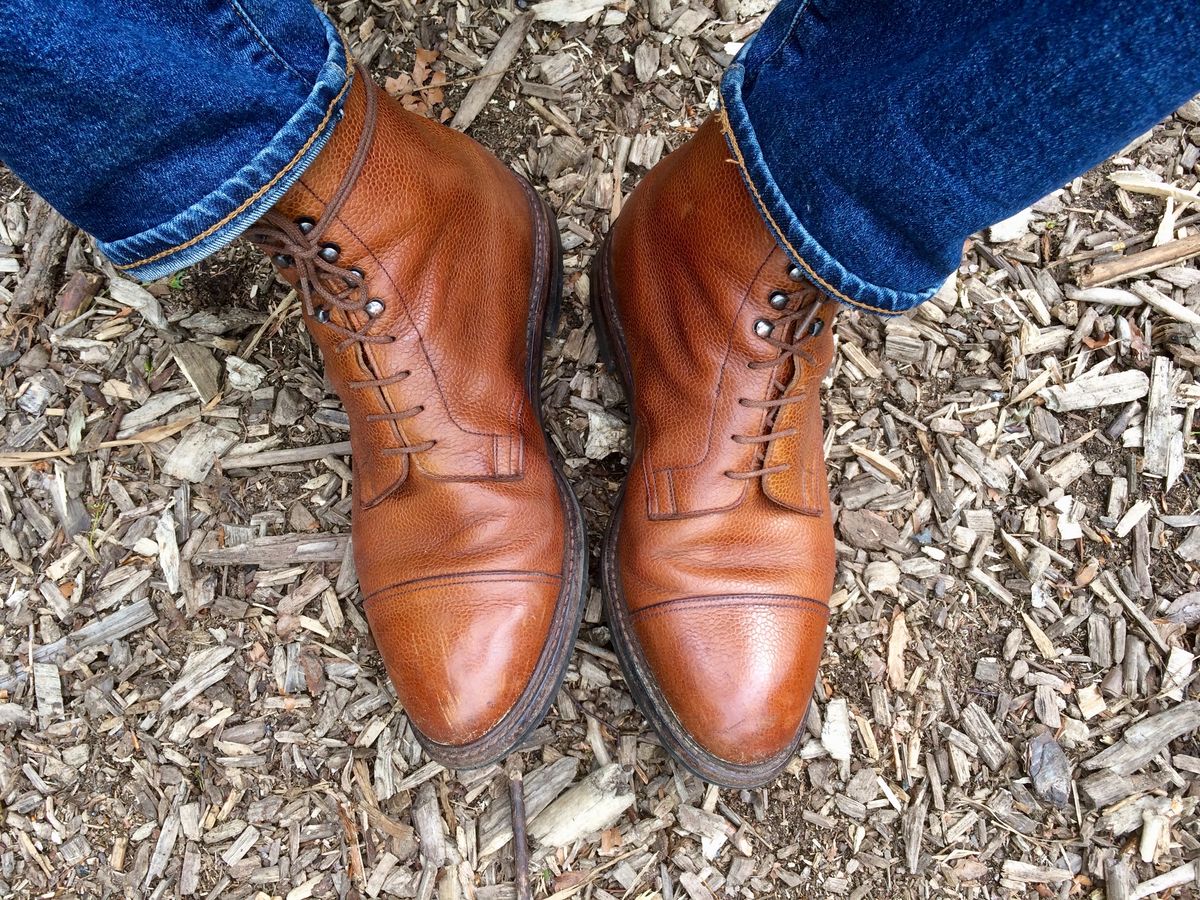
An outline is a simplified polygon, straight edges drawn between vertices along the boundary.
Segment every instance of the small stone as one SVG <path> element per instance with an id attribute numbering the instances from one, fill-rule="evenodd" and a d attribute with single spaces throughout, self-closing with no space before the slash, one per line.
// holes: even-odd
<path id="1" fill-rule="evenodd" d="M 278 390 L 271 418 L 273 424 L 280 427 L 287 427 L 295 424 L 303 416 L 306 404 L 303 397 L 294 387 L 286 386 Z"/>
<path id="2" fill-rule="evenodd" d="M 1035 794 L 1059 808 L 1064 808 L 1068 802 L 1071 776 L 1071 764 L 1065 753 L 1049 732 L 1043 732 L 1029 741 L 1026 747 L 1026 758 L 1028 770 L 1032 780 Z"/>
<path id="3" fill-rule="evenodd" d="M 1027 208 L 1002 221 L 991 226 L 988 230 L 990 240 L 999 243 L 1015 241 L 1027 234 L 1033 213 L 1032 208 Z"/>
<path id="4" fill-rule="evenodd" d="M 984 657 L 977 660 L 975 671 L 975 678 L 980 681 L 993 684 L 999 682 L 1002 672 L 1002 668 L 998 659 L 994 657 Z"/>
<path id="5" fill-rule="evenodd" d="M 250 392 L 258 388 L 268 373 L 264 368 L 239 357 L 231 355 L 226 358 L 225 363 L 227 380 L 229 387 L 235 390 Z"/>
<path id="6" fill-rule="evenodd" d="M 596 411 L 588 410 L 589 425 L 587 439 L 584 452 L 588 459 L 601 460 L 620 450 L 626 434 L 626 424 L 614 415 L 605 411 Z"/>

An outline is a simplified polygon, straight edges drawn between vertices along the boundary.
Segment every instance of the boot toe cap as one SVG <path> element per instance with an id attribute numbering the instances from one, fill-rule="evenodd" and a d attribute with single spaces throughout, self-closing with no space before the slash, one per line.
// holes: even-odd
<path id="1" fill-rule="evenodd" d="M 826 605 L 806 598 L 786 596 L 722 596 L 690 597 L 656 604 L 632 616 L 642 652 L 654 683 L 683 732 L 680 743 L 733 766 L 756 766 L 785 761 L 799 738 L 815 681 L 828 615 Z"/>
<path id="2" fill-rule="evenodd" d="M 484 572 L 440 576 L 396 586 L 373 594 L 364 605 L 369 624 L 399 698 L 413 726 L 427 742 L 457 749 L 486 737 L 521 702 L 546 646 L 560 586 L 559 578 L 535 573 Z"/>

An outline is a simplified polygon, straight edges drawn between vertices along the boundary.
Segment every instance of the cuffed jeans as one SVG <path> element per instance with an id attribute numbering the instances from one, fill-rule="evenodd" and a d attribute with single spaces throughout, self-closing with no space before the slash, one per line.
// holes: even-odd
<path id="1" fill-rule="evenodd" d="M 1111 154 L 1200 90 L 1200 4 L 1195 0 L 1087 0 L 783 0 L 726 74 L 721 85 L 721 111 L 731 151 L 770 230 L 816 285 L 845 303 L 897 313 L 930 297 L 957 265 L 966 236 L 1021 209 Z M 235 239 L 283 194 L 320 150 L 337 118 L 352 76 L 348 55 L 333 25 L 306 0 L 0 0 L 0 158 L 68 218 L 93 235 L 117 267 L 138 278 L 155 279 L 194 263 Z"/>
<path id="2" fill-rule="evenodd" d="M 1016 213 L 1114 153 L 1200 91 L 1200 1 L 1179 0 L 783 0 L 725 75 L 721 89 L 730 145 L 760 209 L 778 240 L 818 286 L 840 300 L 884 312 L 900 312 L 930 298 L 959 263 L 964 240 L 976 231 Z"/>
<path id="3" fill-rule="evenodd" d="M 352 75 L 348 53 L 335 27 L 307 0 L 0 0 L 0 159 L 67 218 L 94 236 L 116 268 L 147 281 L 184 269 L 233 241 L 275 204 L 321 150 L 338 117 Z"/>

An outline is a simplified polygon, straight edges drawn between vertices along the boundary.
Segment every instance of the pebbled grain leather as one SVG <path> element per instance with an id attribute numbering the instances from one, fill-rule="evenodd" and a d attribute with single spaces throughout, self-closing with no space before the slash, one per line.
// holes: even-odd
<path id="1" fill-rule="evenodd" d="M 596 318 L 607 331 L 630 391 L 635 428 L 631 467 L 605 552 L 605 593 L 619 651 L 665 744 L 691 768 L 711 781 L 738 786 L 764 783 L 784 766 L 799 739 L 817 673 L 834 576 L 835 553 L 824 461 L 820 383 L 833 358 L 832 323 L 836 307 L 796 274 L 756 210 L 714 117 L 686 144 L 653 169 L 627 201 L 610 237 L 609 255 L 597 268 Z M 781 353 L 755 330 L 771 322 L 771 337 L 789 347 L 780 366 L 767 367 Z M 787 294 L 783 309 L 771 306 L 771 297 Z"/>
<path id="2" fill-rule="evenodd" d="M 305 320 L 349 417 L 354 469 L 353 549 L 367 618 L 400 700 L 429 753 L 450 766 L 477 766 L 502 756 L 541 719 L 564 671 L 578 621 L 586 553 L 577 508 L 552 459 L 532 397 L 538 382 L 543 321 L 558 285 L 557 232 L 531 188 L 468 137 L 403 110 L 361 72 L 347 100 L 344 118 L 317 159 L 273 210 L 276 237 L 292 223 L 312 229 L 350 171 L 354 184 L 316 244 L 331 247 L 349 288 L 360 280 L 375 306 L 341 309 L 306 303 Z M 296 260 L 313 248 L 274 247 L 282 277 L 303 289 L 306 273 Z M 362 146 L 366 155 L 355 177 L 351 161 Z M 262 233 L 250 237 L 269 243 L 270 224 L 264 219 Z M 337 278 L 323 273 L 326 288 L 337 289 Z M 378 112 L 369 114 L 368 92 Z"/>

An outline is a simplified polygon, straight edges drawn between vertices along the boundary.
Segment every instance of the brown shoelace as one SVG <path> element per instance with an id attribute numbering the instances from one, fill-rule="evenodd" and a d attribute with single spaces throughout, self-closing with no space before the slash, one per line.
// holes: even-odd
<path id="1" fill-rule="evenodd" d="M 340 353 L 356 344 L 390 344 L 396 340 L 395 336 L 371 333 L 376 319 L 386 309 L 382 299 L 371 297 L 362 270 L 337 264 L 342 250 L 337 244 L 322 239 L 352 191 L 371 149 L 377 120 L 377 91 L 360 64 L 355 73 L 367 85 L 363 129 L 353 157 L 333 195 L 317 219 L 304 217 L 293 220 L 273 210 L 265 214 L 247 233 L 247 238 L 269 254 L 281 270 L 295 269 L 297 288 L 306 316 L 343 337 L 336 350 Z M 399 383 L 412 374 L 405 370 L 388 376 L 350 381 L 350 389 L 380 388 Z M 400 421 L 419 414 L 425 407 L 417 405 L 401 411 L 371 414 L 366 417 L 367 422 Z M 435 439 L 416 444 L 382 449 L 383 455 L 406 455 L 425 451 L 436 445 Z M 361 327 L 355 328 L 332 321 L 330 311 L 341 311 L 348 323 L 353 312 L 367 315 Z"/>
<path id="2" fill-rule="evenodd" d="M 756 467 L 746 470 L 728 470 L 724 474 L 733 480 L 748 480 L 788 471 L 790 463 L 762 466 L 767 448 L 772 441 L 796 435 L 799 429 L 788 428 L 777 431 L 775 427 L 780 409 L 806 399 L 804 394 L 785 395 L 789 386 L 777 376 L 780 370 L 789 360 L 816 365 L 816 357 L 802 346 L 810 338 L 820 334 L 825 326 L 818 314 L 823 302 L 813 287 L 806 285 L 791 291 L 774 290 L 769 301 L 772 308 L 784 313 L 773 321 L 763 318 L 756 320 L 754 327 L 758 337 L 779 351 L 776 358 L 747 362 L 749 369 L 772 369 L 771 387 L 777 398 L 764 400 L 742 398 L 737 401 L 741 406 L 769 411 L 765 431 L 757 436 L 736 434 L 731 437 L 736 443 L 762 445 L 764 450 L 756 456 Z M 786 335 L 791 329 L 791 341 L 775 337 L 777 333 Z M 801 302 L 795 310 L 787 309 L 797 297 Z"/>

